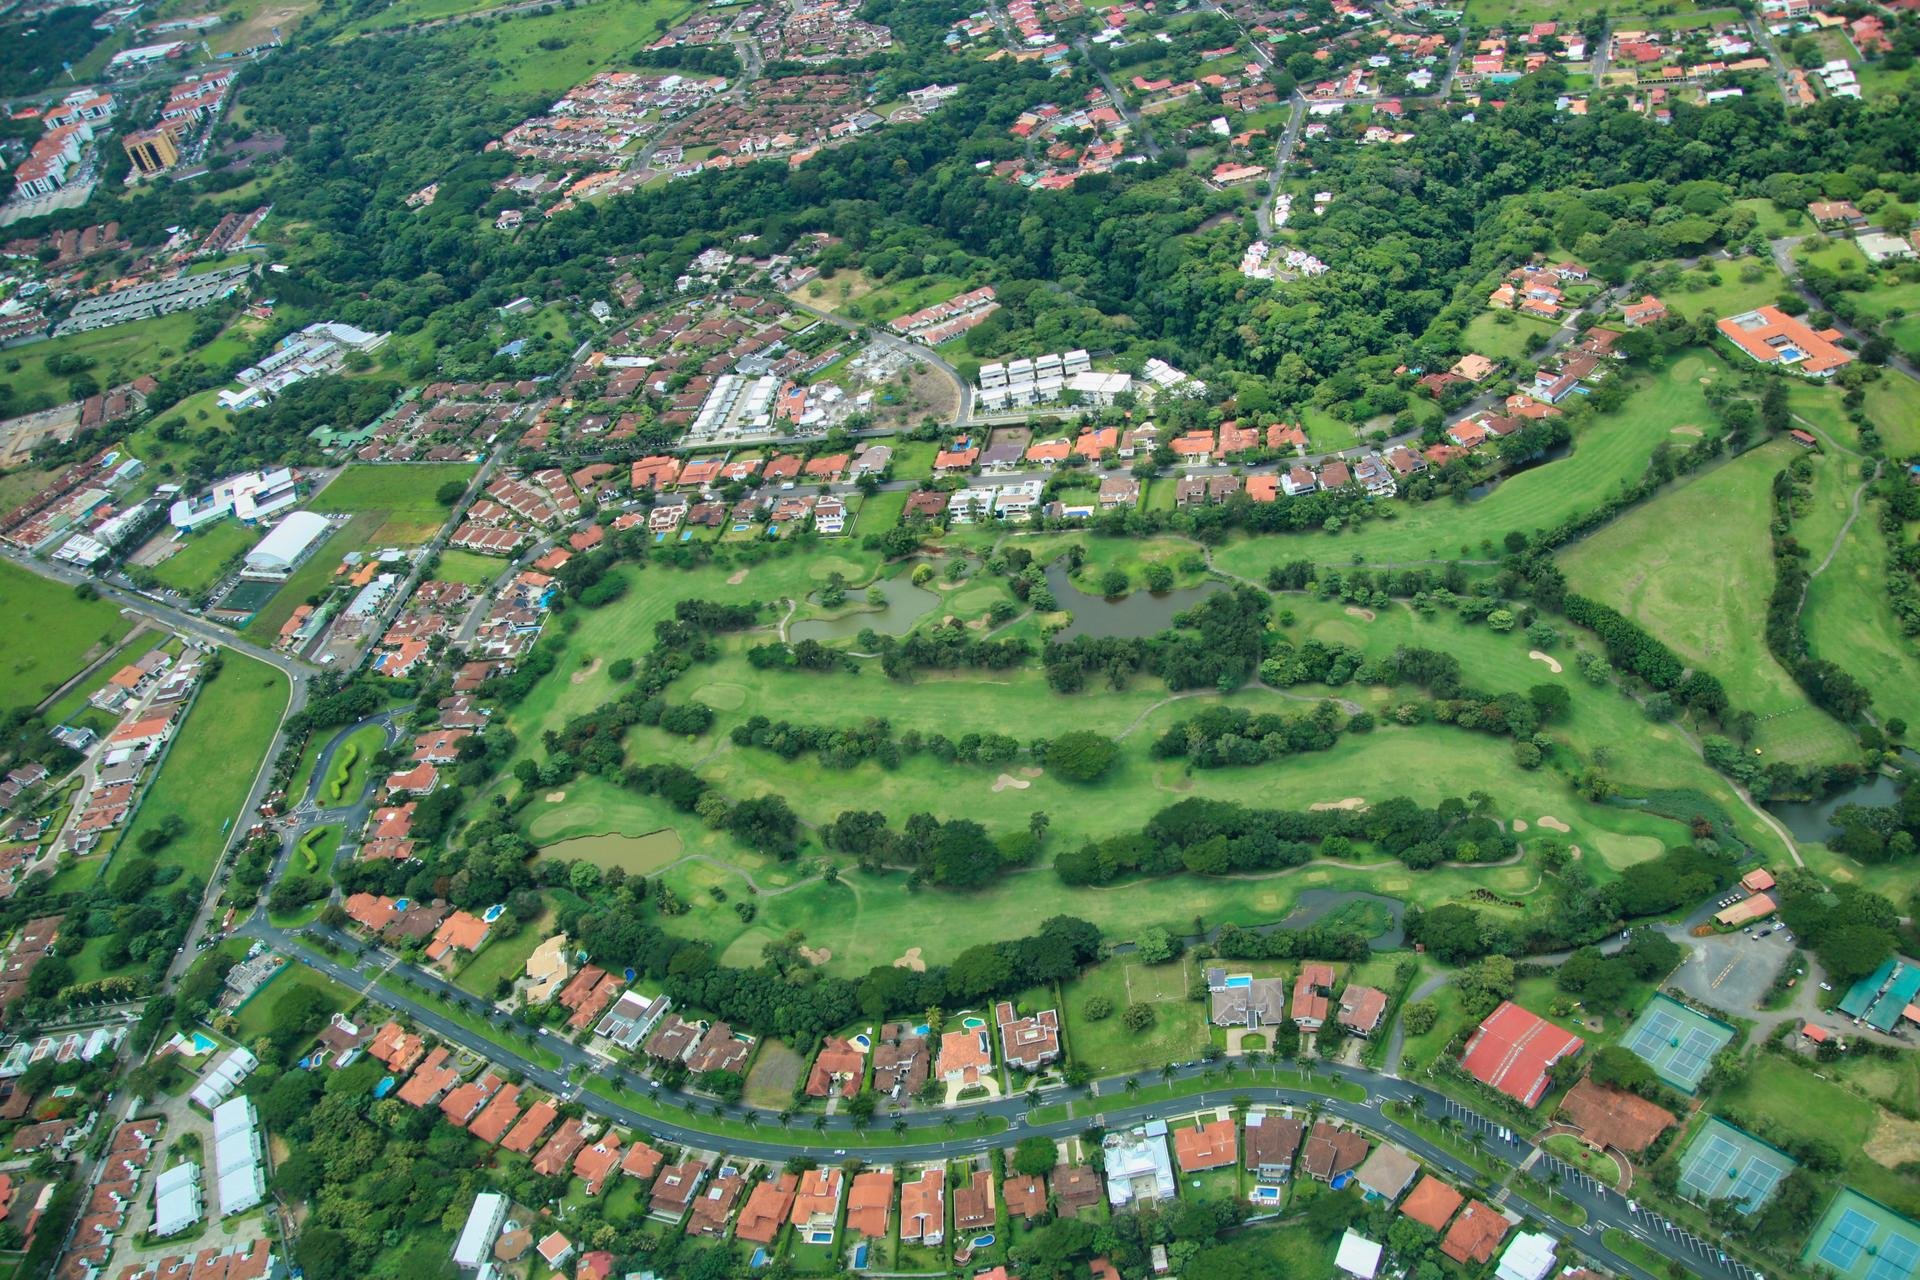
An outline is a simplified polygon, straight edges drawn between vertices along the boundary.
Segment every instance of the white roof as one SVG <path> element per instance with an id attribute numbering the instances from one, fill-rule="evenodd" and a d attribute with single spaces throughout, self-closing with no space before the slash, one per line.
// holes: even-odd
<path id="1" fill-rule="evenodd" d="M 246 557 L 247 565 L 273 568 L 291 566 L 317 541 L 325 536 L 330 526 L 325 518 L 313 512 L 300 511 L 289 514 Z"/>
<path id="2" fill-rule="evenodd" d="M 250 1099 L 241 1097 L 232 1099 L 215 1108 L 212 1115 L 213 1129 L 216 1139 L 223 1139 L 235 1132 L 250 1130 L 257 1122 L 254 1106 Z"/>
<path id="3" fill-rule="evenodd" d="M 1544 1233 L 1535 1232 L 1518 1234 L 1509 1245 L 1499 1262 L 1496 1274 L 1499 1280 L 1543 1280 L 1554 1268 L 1556 1243 L 1553 1237 Z"/>
<path id="4" fill-rule="evenodd" d="M 497 1193 L 487 1192 L 476 1196 L 465 1224 L 453 1252 L 455 1265 L 466 1268 L 474 1268 L 486 1261 L 493 1241 L 500 1229 L 507 1207 L 506 1197 Z"/>
<path id="5" fill-rule="evenodd" d="M 219 1198 L 222 1215 L 229 1215 L 251 1208 L 261 1203 L 266 1195 L 263 1176 L 258 1164 L 249 1164 L 223 1173 L 219 1181 Z"/>
<path id="6" fill-rule="evenodd" d="M 1383 1249 L 1381 1245 L 1349 1230 L 1344 1233 L 1341 1239 L 1336 1258 L 1336 1265 L 1338 1269 L 1362 1280 L 1372 1280 L 1378 1270 Z"/>

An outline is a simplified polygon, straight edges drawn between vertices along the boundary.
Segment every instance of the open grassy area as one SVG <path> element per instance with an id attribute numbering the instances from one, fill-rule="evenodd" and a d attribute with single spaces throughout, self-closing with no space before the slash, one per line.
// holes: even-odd
<path id="1" fill-rule="evenodd" d="M 333 808 L 352 803 L 360 795 L 373 760 L 385 743 L 385 733 L 379 725 L 368 725 L 352 733 L 333 754 L 326 775 L 320 779 L 316 801 L 323 808 Z M 319 752 L 330 738 L 330 733 L 317 734 L 296 770 L 290 795 L 304 797 L 312 779 L 312 770 Z"/>
<path id="2" fill-rule="evenodd" d="M 187 537 L 183 548 L 153 569 L 153 575 L 161 584 L 189 595 L 211 586 L 229 561 L 248 552 L 261 537 L 261 531 L 229 518 Z"/>
<path id="3" fill-rule="evenodd" d="M 1777 267 L 1769 261 L 1749 258 L 1733 262 L 1704 259 L 1697 269 L 1681 273 L 1681 286 L 1664 288 L 1659 295 L 1671 311 L 1690 319 L 1709 311 L 1720 318 L 1739 314 L 1761 305 L 1773 303 L 1790 288 Z"/>
<path id="4" fill-rule="evenodd" d="M 915 311 L 948 300 L 965 290 L 965 281 L 944 275 L 927 275 L 880 286 L 860 299 L 835 307 L 837 311 L 857 319 L 869 319 L 877 323 L 888 322 Z"/>
<path id="5" fill-rule="evenodd" d="M 1596 13 L 1605 11 L 1608 7 L 1604 0 L 1468 0 L 1465 9 L 1467 22 L 1475 26 L 1497 26 L 1529 25 L 1536 22 L 1553 21 L 1575 25 Z"/>
<path id="6" fill-rule="evenodd" d="M 332 1012 L 343 1012 L 358 1002 L 356 994 L 313 969 L 296 961 L 290 961 L 242 1007 L 237 1016 L 236 1038 L 245 1045 L 274 1030 L 274 1007 L 291 992 L 304 989 L 318 993 Z"/>
<path id="7" fill-rule="evenodd" d="M 144 373 L 158 373 L 181 357 L 196 320 L 190 311 L 55 338 L 0 353 L 0 380 L 11 384 L 21 413 L 38 404 L 42 407 L 74 400 L 68 389 L 69 376 L 47 372 L 46 365 L 51 357 L 73 355 L 92 361 L 86 372 L 104 389 L 128 382 Z"/>
<path id="8" fill-rule="evenodd" d="M 106 661 L 101 661 L 92 674 L 75 684 L 48 706 L 44 714 L 50 724 L 62 723 L 89 710 L 88 699 L 108 684 L 114 674 L 123 666 L 140 658 L 169 641 L 168 633 L 156 629 L 133 633 Z M 92 714 L 105 717 L 106 713 L 93 709 Z"/>
<path id="9" fill-rule="evenodd" d="M 1504 481 L 1478 501 L 1437 500 L 1419 505 L 1396 500 L 1376 504 L 1377 518 L 1354 524 L 1336 535 L 1322 532 L 1238 538 L 1214 554 L 1217 567 L 1258 580 L 1271 567 L 1303 556 L 1324 564 L 1348 564 L 1356 555 L 1375 565 L 1452 558 L 1467 546 L 1469 555 L 1480 556 L 1483 538 L 1497 545 L 1507 531 L 1531 532 L 1553 526 L 1642 475 L 1656 444 L 1684 444 L 1673 428 L 1706 424 L 1714 419 L 1701 391 L 1701 379 L 1726 377 L 1725 367 L 1711 353 L 1692 353 L 1663 371 L 1642 375 L 1622 411 L 1589 419 L 1576 429 L 1573 452 L 1568 457 L 1533 468 Z"/>
<path id="10" fill-rule="evenodd" d="M 1829 1146 L 1841 1156 L 1843 1182 L 1909 1216 L 1920 1212 L 1920 1187 L 1874 1156 L 1892 1162 L 1910 1157 L 1911 1139 L 1887 1141 L 1913 1126 L 1898 1120 L 1871 1100 L 1820 1074 L 1785 1064 L 1750 1071 L 1740 1085 L 1719 1095 L 1718 1103 L 1728 1116 L 1773 1126 L 1773 1133 L 1793 1135 Z M 1761 1137 L 1772 1137 L 1772 1133 L 1753 1130 L 1750 1123 L 1744 1125 Z"/>
<path id="11" fill-rule="evenodd" d="M 1812 707 L 1786 670 L 1766 650 L 1763 635 L 1765 607 L 1775 574 L 1767 534 L 1772 477 L 1798 453 L 1795 445 L 1781 439 L 1680 483 L 1583 541 L 1560 559 L 1572 588 L 1616 608 L 1648 628 L 1687 660 L 1720 677 L 1734 706 L 1752 712 L 1764 722 L 1755 743 L 1774 758 L 1803 763 L 1840 758 L 1848 752 L 1851 738 L 1839 724 Z M 1712 557 L 1702 558 L 1699 533 L 1708 527 L 1720 531 Z M 1819 459 L 1821 468 L 1838 467 L 1835 459 Z"/>
<path id="12" fill-rule="evenodd" d="M 1207 1043 L 1206 1003 L 1188 999 L 1188 989 L 1198 962 L 1186 958 L 1153 967 L 1128 957 L 1115 957 L 1093 968 L 1065 989 L 1063 1014 L 1071 1030 L 1069 1042 L 1073 1061 L 1100 1076 L 1156 1070 L 1168 1062 L 1192 1060 Z M 1147 1003 L 1155 1012 L 1154 1024 L 1138 1034 L 1126 1028 L 1121 1015 L 1132 1003 Z M 1087 1003 L 1096 998 L 1108 1000 L 1113 1011 L 1109 1017 L 1094 1021 L 1086 1016 Z"/>
<path id="13" fill-rule="evenodd" d="M 10 563 L 0 564 L 0 615 L 6 616 L 11 639 L 0 662 L 0 707 L 34 706 L 126 635 L 134 623 L 107 600 L 81 600 L 72 587 L 45 578 Z"/>
<path id="14" fill-rule="evenodd" d="M 1316 406 L 1308 406 L 1299 413 L 1299 424 L 1308 436 L 1311 449 L 1317 452 L 1331 452 L 1354 447 L 1357 440 L 1356 431 L 1352 424 L 1336 418 Z M 1163 482 L 1169 496 L 1168 505 L 1170 509 L 1174 486 L 1172 480 Z"/>
<path id="15" fill-rule="evenodd" d="M 348 467 L 308 503 L 312 509 L 329 513 L 374 513 L 382 518 L 367 534 L 368 546 L 419 546 L 432 538 L 446 522 L 451 510 L 437 499 L 437 490 L 452 481 L 469 482 L 478 467 L 463 463 L 410 465 L 358 465 Z"/>
<path id="16" fill-rule="evenodd" d="M 186 829 L 153 856 L 162 865 L 181 865 L 188 873 L 206 879 L 216 863 L 271 744 L 288 700 L 287 678 L 273 667 L 230 651 L 223 651 L 223 667 L 199 692 L 185 723 L 178 728 L 159 772 L 118 846 L 121 851 L 138 848 L 139 837 L 174 816 L 183 820 Z"/>
<path id="17" fill-rule="evenodd" d="M 441 553 L 432 577 L 436 580 L 461 583 L 478 588 L 488 585 L 505 570 L 509 562 L 503 558 L 484 556 L 462 550 L 449 550 Z"/>
<path id="18" fill-rule="evenodd" d="M 1463 332 L 1460 344 L 1466 349 L 1499 361 L 1514 361 L 1528 359 L 1530 346 L 1535 338 L 1546 339 L 1559 327 L 1556 323 L 1532 318 L 1518 313 L 1488 309 L 1475 317 Z"/>
<path id="19" fill-rule="evenodd" d="M 524 974 L 527 958 L 553 929 L 551 912 L 523 926 L 514 936 L 494 938 L 461 969 L 455 981 L 462 990 L 489 1000 L 495 998 L 497 986 L 502 979 L 511 980 Z"/>
<path id="20" fill-rule="evenodd" d="M 623 61 L 626 54 L 651 44 L 696 6 L 682 0 L 608 0 L 599 3 L 514 18 L 478 29 L 457 23 L 440 34 L 494 68 L 489 87 L 500 97 L 554 97 L 600 70 Z"/>

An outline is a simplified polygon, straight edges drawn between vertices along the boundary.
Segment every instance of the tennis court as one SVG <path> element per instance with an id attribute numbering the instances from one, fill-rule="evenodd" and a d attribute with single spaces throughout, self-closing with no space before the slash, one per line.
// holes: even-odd
<path id="1" fill-rule="evenodd" d="M 1842 1189 L 1812 1234 L 1804 1261 L 1817 1264 L 1848 1280 L 1908 1280 L 1920 1274 L 1920 1226 L 1850 1189 Z"/>
<path id="2" fill-rule="evenodd" d="M 1663 995 L 1655 995 L 1627 1033 L 1624 1046 L 1648 1063 L 1664 1082 L 1692 1095 L 1716 1054 L 1736 1037 L 1734 1028 Z"/>
<path id="3" fill-rule="evenodd" d="M 1776 1187 L 1797 1164 L 1786 1154 L 1719 1119 L 1711 1118 L 1688 1147 L 1682 1162 L 1679 1182 L 1682 1192 L 1697 1203 L 1728 1198 L 1736 1202 L 1743 1213 L 1750 1214 L 1760 1208 Z"/>

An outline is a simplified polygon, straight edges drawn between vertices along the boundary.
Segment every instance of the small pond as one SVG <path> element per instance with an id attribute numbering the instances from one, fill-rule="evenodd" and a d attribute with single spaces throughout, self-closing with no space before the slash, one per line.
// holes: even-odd
<path id="1" fill-rule="evenodd" d="M 664 829 L 640 836 L 611 833 L 574 837 L 541 847 L 539 851 L 542 857 L 584 861 L 607 870 L 618 868 L 630 874 L 652 874 L 678 859 L 682 851 L 681 839 L 675 830 Z"/>
<path id="2" fill-rule="evenodd" d="M 1111 599 L 1084 591 L 1071 580 L 1065 559 L 1055 561 L 1046 571 L 1046 580 L 1060 608 L 1072 612 L 1074 622 L 1059 635 L 1063 640 L 1085 635 L 1100 638 L 1142 638 L 1158 634 L 1172 627 L 1174 618 L 1226 587 L 1218 582 L 1156 594 L 1139 589 L 1125 596 Z"/>
<path id="3" fill-rule="evenodd" d="M 1549 449 L 1522 463 L 1510 467 L 1503 472 L 1469 488 L 1466 492 L 1469 501 L 1476 501 L 1484 497 L 1504 481 L 1539 466 L 1566 458 L 1571 452 L 1571 442 Z"/>
<path id="4" fill-rule="evenodd" d="M 788 629 L 789 642 L 811 640 L 829 642 L 855 637 L 863 630 L 894 636 L 904 635 L 919 621 L 939 605 L 940 597 L 935 593 L 914 585 L 904 577 L 879 580 L 877 584 L 886 598 L 886 604 L 878 607 L 865 604 L 866 588 L 848 588 L 848 611 L 832 618 L 796 620 Z"/>
<path id="5" fill-rule="evenodd" d="M 1797 841 L 1825 843 L 1838 833 L 1831 821 L 1831 815 L 1844 805 L 1853 804 L 1869 807 L 1885 807 L 1897 804 L 1903 779 L 1877 773 L 1866 776 L 1852 786 L 1817 800 L 1768 804 L 1767 809 L 1785 825 Z M 1920 754 L 1908 749 L 1902 752 L 1903 759 L 1910 764 L 1920 762 Z"/>

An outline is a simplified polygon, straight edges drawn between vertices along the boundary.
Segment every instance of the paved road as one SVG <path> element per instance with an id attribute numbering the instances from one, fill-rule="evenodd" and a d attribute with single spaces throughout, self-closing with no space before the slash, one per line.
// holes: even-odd
<path id="1" fill-rule="evenodd" d="M 1307 101 L 1296 90 L 1291 99 L 1291 111 L 1288 123 L 1276 150 L 1276 160 L 1269 176 L 1269 194 L 1261 199 L 1256 209 L 1256 218 L 1261 238 L 1270 240 L 1274 233 L 1274 200 L 1280 192 L 1281 182 L 1297 147 L 1307 113 Z"/>
<path id="2" fill-rule="evenodd" d="M 1806 236 L 1790 236 L 1771 240 L 1769 244 L 1774 263 L 1787 278 L 1791 286 L 1813 309 L 1828 311 L 1828 303 L 1801 279 L 1791 252 Z M 1912 379 L 1920 380 L 1920 369 L 1896 350 L 1887 360 L 1885 367 Z M 1870 335 L 1835 316 L 1832 326 L 1859 345 L 1864 345 Z"/>

